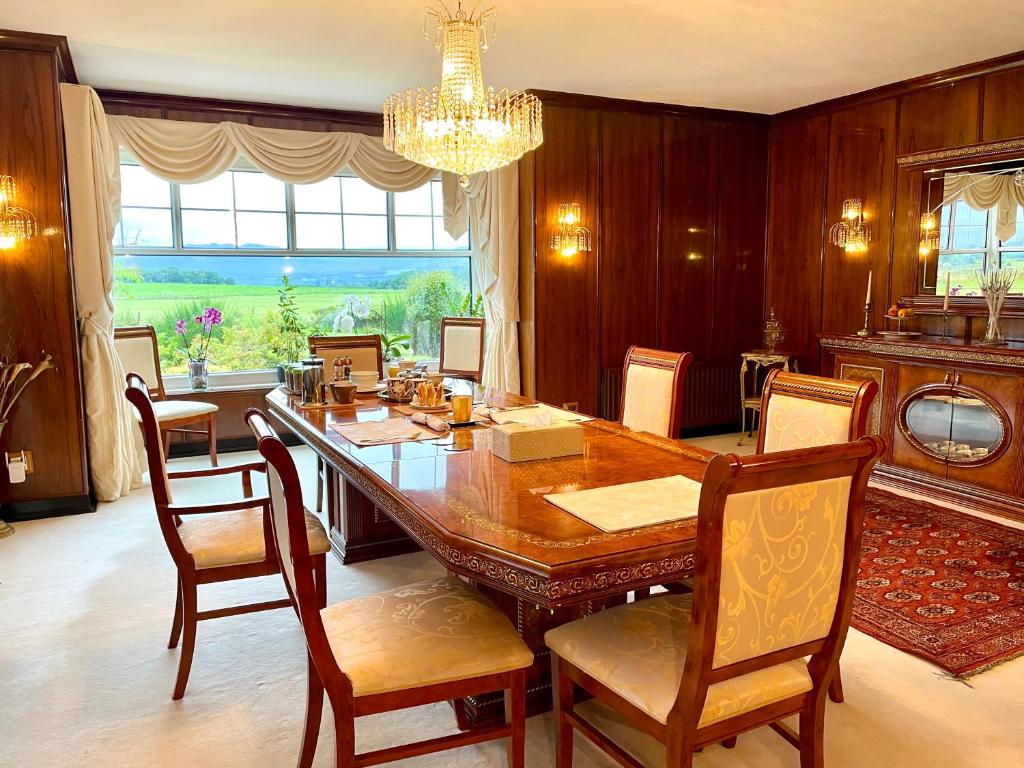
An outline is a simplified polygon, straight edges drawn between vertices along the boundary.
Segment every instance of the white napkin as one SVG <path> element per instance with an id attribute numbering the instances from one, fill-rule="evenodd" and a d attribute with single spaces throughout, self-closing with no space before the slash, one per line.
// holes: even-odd
<path id="1" fill-rule="evenodd" d="M 411 422 L 425 426 L 429 429 L 440 434 L 447 434 L 451 428 L 449 424 L 443 420 L 433 415 L 420 412 L 418 412 L 412 415 Z"/>

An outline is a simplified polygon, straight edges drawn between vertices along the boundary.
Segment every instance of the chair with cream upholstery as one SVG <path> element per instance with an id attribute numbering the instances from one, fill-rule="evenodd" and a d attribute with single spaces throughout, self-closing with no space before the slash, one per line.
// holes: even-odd
<path id="1" fill-rule="evenodd" d="M 384 375 L 381 338 L 379 334 L 367 334 L 350 336 L 309 336 L 308 341 L 310 354 L 324 359 L 324 372 L 325 380 L 331 380 L 334 375 L 333 369 L 335 360 L 340 357 L 350 357 L 352 361 L 351 371 L 377 371 L 379 380 Z M 317 454 L 317 491 L 316 512 L 322 512 L 325 482 L 333 482 L 333 472 Z"/>
<path id="2" fill-rule="evenodd" d="M 669 767 L 692 767 L 694 749 L 717 742 L 731 742 L 738 733 L 769 724 L 800 750 L 802 768 L 822 767 L 825 697 L 848 630 L 860 557 L 864 493 L 871 469 L 885 448 L 882 439 L 871 435 L 853 443 L 742 458 L 723 454 L 712 459 L 704 478 L 699 509 L 694 594 L 667 594 L 609 609 L 548 631 L 544 640 L 552 652 L 556 684 L 557 768 L 571 767 L 575 728 L 625 766 L 642 766 L 604 734 L 576 708 L 576 687 L 582 688 L 620 716 L 666 745 Z M 799 735 L 778 722 L 791 715 L 799 715 Z"/>
<path id="3" fill-rule="evenodd" d="M 508 736 L 508 761 L 515 768 L 524 767 L 525 709 L 525 671 L 534 657 L 507 617 L 485 597 L 452 575 L 348 600 L 325 608 L 324 561 L 310 558 L 299 480 L 293 459 L 262 412 L 251 408 L 245 416 L 258 441 L 259 452 L 267 462 L 274 536 L 283 575 L 306 638 L 308 661 L 306 718 L 298 766 L 312 765 L 318 736 L 325 689 L 333 711 L 336 742 L 335 766 L 348 768 L 382 763 Z M 354 722 L 356 717 L 486 693 L 505 690 L 508 723 L 359 755 L 355 753 Z"/>
<path id="4" fill-rule="evenodd" d="M 685 374 L 692 360 L 692 353 L 674 353 L 634 346 L 627 351 L 624 364 L 619 421 L 629 429 L 649 432 L 663 437 L 678 438 L 682 416 L 682 397 Z"/>
<path id="5" fill-rule="evenodd" d="M 763 389 L 761 411 L 763 416 L 758 437 L 757 452 L 762 453 L 815 447 L 857 440 L 866 433 L 869 412 L 878 392 L 877 382 L 867 380 L 858 382 L 786 372 L 776 369 L 768 374 Z M 838 666 L 829 691 L 832 700 L 840 704 L 844 699 L 841 676 Z"/>
<path id="6" fill-rule="evenodd" d="M 153 325 L 116 327 L 114 331 L 114 345 L 124 371 L 137 373 L 148 385 L 155 414 L 160 426 L 165 454 L 169 452 L 171 433 L 206 435 L 209 445 L 209 453 L 212 466 L 217 467 L 216 424 L 218 406 L 210 403 L 188 400 L 167 400 L 161 372 L 157 339 Z M 191 425 L 206 423 L 206 430 L 185 429 Z"/>
<path id="7" fill-rule="evenodd" d="M 177 597 L 174 617 L 168 649 L 183 643 L 172 699 L 180 699 L 184 694 L 193 658 L 197 623 L 204 620 L 291 606 L 286 599 L 201 611 L 197 607 L 197 586 L 273 574 L 279 570 L 269 522 L 269 497 L 253 495 L 252 473 L 266 473 L 266 465 L 262 462 L 187 471 L 167 472 L 164 445 L 146 382 L 138 374 L 128 373 L 126 397 L 140 414 L 147 455 L 150 480 L 158 521 L 167 547 L 177 569 Z M 173 502 L 170 485 L 171 480 L 221 477 L 240 473 L 243 498 L 232 501 L 197 504 L 181 504 Z M 323 526 L 315 516 L 307 512 L 304 518 L 310 550 L 322 569 L 330 546 Z"/>
<path id="8" fill-rule="evenodd" d="M 443 317 L 441 324 L 440 356 L 438 372 L 452 377 L 466 379 L 479 383 L 482 379 L 484 356 L 485 332 L 485 322 L 484 318 L 464 317 Z"/>

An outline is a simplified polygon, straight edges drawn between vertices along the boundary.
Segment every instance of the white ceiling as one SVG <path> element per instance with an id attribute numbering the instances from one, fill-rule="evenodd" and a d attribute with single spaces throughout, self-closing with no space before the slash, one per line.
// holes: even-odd
<path id="1" fill-rule="evenodd" d="M 773 113 L 1024 48 L 1024 14 L 1015 0 L 565 0 L 492 0 L 498 11 L 498 34 L 484 60 L 486 82 L 497 86 L 546 89 L 652 101 Z M 0 5 L 0 28 L 67 35 L 80 81 L 96 87 L 348 109 L 379 111 L 382 99 L 392 91 L 437 81 L 439 56 L 422 35 L 422 21 L 427 0 L 381 0 L 357 2 L 342 0 L 135 0 L 5 0 Z"/>

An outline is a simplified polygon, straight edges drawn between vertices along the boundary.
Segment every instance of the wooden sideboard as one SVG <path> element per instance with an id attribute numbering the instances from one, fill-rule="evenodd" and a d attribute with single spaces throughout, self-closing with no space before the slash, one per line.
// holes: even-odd
<path id="1" fill-rule="evenodd" d="M 873 473 L 876 481 L 940 497 L 964 506 L 1024 521 L 1024 343 L 998 348 L 967 345 L 956 339 L 923 336 L 908 340 L 822 334 L 820 341 L 824 357 L 824 368 L 838 378 L 853 380 L 872 379 L 878 383 L 881 391 L 869 415 L 869 430 L 884 437 L 889 447 Z"/>

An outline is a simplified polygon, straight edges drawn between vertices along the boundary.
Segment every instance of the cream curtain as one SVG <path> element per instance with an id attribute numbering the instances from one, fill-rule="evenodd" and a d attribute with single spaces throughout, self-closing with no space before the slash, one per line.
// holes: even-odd
<path id="1" fill-rule="evenodd" d="M 85 86 L 60 84 L 66 149 L 76 296 L 80 328 L 87 434 L 91 478 L 96 497 L 102 501 L 113 501 L 141 484 L 143 467 L 142 436 L 124 395 L 125 373 L 114 350 L 113 256 L 111 244 L 120 209 L 120 173 L 117 144 L 111 138 L 102 104 L 93 89 Z"/>
<path id="2" fill-rule="evenodd" d="M 521 390 L 518 339 L 519 305 L 519 210 L 518 163 L 513 163 L 500 169 L 472 177 L 467 189 L 462 189 L 454 176 L 447 174 L 442 177 L 445 209 L 445 228 L 452 237 L 458 238 L 469 229 L 474 248 L 473 265 L 474 284 L 483 296 L 488 330 L 483 377 L 484 386 L 518 394 Z"/>
<path id="3" fill-rule="evenodd" d="M 962 200 L 973 209 L 980 211 L 994 209 L 997 217 L 996 226 L 997 236 L 1003 241 L 1011 239 L 1016 232 L 1017 206 L 1024 206 L 1024 187 L 1016 186 L 1013 174 L 962 173 L 947 175 L 944 179 L 943 205 Z"/>
<path id="4" fill-rule="evenodd" d="M 125 148 L 150 172 L 166 180 L 187 183 L 207 181 L 221 175 L 242 156 L 260 170 L 281 181 L 293 183 L 313 183 L 324 180 L 347 167 L 370 184 L 389 191 L 407 191 L 421 186 L 436 175 L 436 171 L 407 160 L 385 148 L 379 138 L 357 133 L 313 132 L 263 128 L 232 122 L 212 124 L 123 116 L 109 116 L 108 121 L 115 141 Z"/>

